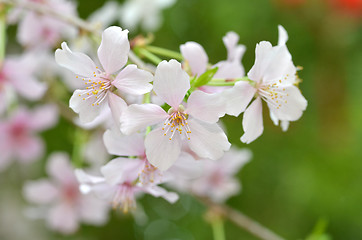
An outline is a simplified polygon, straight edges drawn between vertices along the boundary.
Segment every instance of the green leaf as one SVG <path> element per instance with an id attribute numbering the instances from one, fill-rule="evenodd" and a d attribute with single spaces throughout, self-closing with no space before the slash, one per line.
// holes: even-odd
<path id="1" fill-rule="evenodd" d="M 191 87 L 196 88 L 205 85 L 212 80 L 213 76 L 214 76 L 218 69 L 218 67 L 215 67 L 215 68 L 208 70 L 195 80 L 193 82 L 193 86 Z"/>

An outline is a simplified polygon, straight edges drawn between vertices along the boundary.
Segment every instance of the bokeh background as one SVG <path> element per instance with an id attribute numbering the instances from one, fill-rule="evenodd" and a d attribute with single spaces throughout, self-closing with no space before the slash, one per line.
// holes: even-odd
<path id="1" fill-rule="evenodd" d="M 283 25 L 289 34 L 288 46 L 295 64 L 305 68 L 299 74 L 303 81 L 300 87 L 308 102 L 308 107 L 301 119 L 293 123 L 286 133 L 273 125 L 264 107 L 264 135 L 249 145 L 244 145 L 238 139 L 242 135 L 241 118 L 227 117 L 223 119 L 231 143 L 239 147 L 248 147 L 253 151 L 254 159 L 237 175 L 243 186 L 241 194 L 230 199 L 227 203 L 258 221 L 287 239 L 306 239 L 317 225 L 326 225 L 325 231 L 331 239 L 355 240 L 362 239 L 362 23 L 362 4 L 360 0 L 272 0 L 221 0 L 179 0 L 171 7 L 163 11 L 164 22 L 161 28 L 154 33 L 155 37 L 154 45 L 178 51 L 179 45 L 191 40 L 200 43 L 206 50 L 212 63 L 226 58 L 226 51 L 221 40 L 227 31 L 234 31 L 240 35 L 240 43 L 246 45 L 247 50 L 242 61 L 247 72 L 254 63 L 254 50 L 257 42 L 267 40 L 277 44 L 277 24 Z M 35 178 L 39 167 L 44 164 L 45 160 L 25 169 L 19 169 L 16 165 L 0 176 L 0 189 L 1 211 L 0 232 L 15 231 L 20 228 L 33 233 L 36 239 L 144 239 L 148 240 L 165 239 L 212 239 L 212 231 L 204 216 L 206 208 L 191 197 L 182 195 L 180 201 L 174 205 L 148 196 L 142 199 L 141 203 L 148 218 L 146 223 L 138 223 L 131 217 L 118 212 L 112 212 L 111 220 L 106 226 L 100 227 L 83 226 L 76 234 L 67 237 L 46 230 L 42 221 L 29 221 L 23 218 L 21 208 L 14 212 L 9 206 L 24 203 L 21 193 L 21 184 L 23 180 Z M 62 150 L 72 152 L 72 128 L 64 119 L 57 127 L 44 133 L 49 152 Z M 226 239 L 252 240 L 256 238 L 226 220 L 225 225 Z M 78 0 L 78 10 L 81 17 L 85 18 L 103 5 L 105 1 Z M 131 38 L 144 31 L 140 29 L 130 33 Z M 9 31 L 15 40 L 15 28 L 11 27 Z M 15 233 L 13 240 L 21 235 Z"/>

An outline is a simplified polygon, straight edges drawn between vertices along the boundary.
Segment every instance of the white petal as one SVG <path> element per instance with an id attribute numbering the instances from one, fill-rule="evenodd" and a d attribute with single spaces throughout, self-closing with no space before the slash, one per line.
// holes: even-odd
<path id="1" fill-rule="evenodd" d="M 231 148 L 229 151 L 224 154 L 223 158 L 216 162 L 220 166 L 222 166 L 222 172 L 230 177 L 236 174 L 240 169 L 242 167 L 251 160 L 252 156 L 252 152 L 248 149 L 241 149 Z"/>
<path id="2" fill-rule="evenodd" d="M 145 191 L 150 194 L 154 196 L 155 197 L 161 197 L 165 199 L 166 200 L 171 203 L 175 203 L 179 198 L 178 194 L 173 192 L 167 192 L 164 188 L 157 186 L 152 186 L 147 188 L 146 187 Z"/>
<path id="3" fill-rule="evenodd" d="M 29 201 L 33 203 L 40 204 L 46 204 L 50 203 L 55 200 L 58 195 L 58 190 L 56 186 L 48 180 L 47 179 L 43 179 L 41 180 L 33 181 L 29 181 L 24 184 L 23 190 L 23 194 L 25 198 Z"/>
<path id="4" fill-rule="evenodd" d="M 104 30 L 102 36 L 102 40 L 101 44 L 98 49 L 98 57 L 104 69 L 107 74 L 111 74 L 121 69 L 126 63 L 128 59 L 128 55 L 130 48 L 128 37 L 128 30 L 122 30 L 120 27 L 112 26 Z"/>
<path id="5" fill-rule="evenodd" d="M 96 72 L 97 70 L 95 63 L 86 55 L 82 53 L 76 52 L 72 52 L 64 41 L 61 45 L 63 49 L 57 49 L 55 53 L 55 59 L 56 61 L 59 65 L 68 69 L 74 73 L 81 76 L 88 77 L 93 76 L 93 72 Z"/>
<path id="6" fill-rule="evenodd" d="M 288 130 L 290 123 L 291 122 L 282 120 L 280 126 L 281 124 L 282 131 L 284 131 L 284 132 Z"/>
<path id="7" fill-rule="evenodd" d="M 144 70 L 138 69 L 136 65 L 131 64 L 127 66 L 118 74 L 116 78 L 112 83 L 115 86 L 120 90 L 127 93 L 131 94 L 140 95 L 150 92 L 152 90 L 152 86 L 149 82 L 153 81 L 153 76 L 151 73 Z"/>
<path id="8" fill-rule="evenodd" d="M 88 90 L 75 90 L 69 102 L 69 107 L 75 112 L 79 114 L 80 122 L 83 123 L 89 123 L 96 119 L 99 115 L 101 115 L 104 110 L 105 112 L 105 108 L 108 108 L 107 103 L 107 97 L 102 101 L 101 101 L 99 105 L 96 105 L 95 103 L 96 99 L 93 96 L 88 98 L 85 98 L 83 94 L 84 94 L 84 92 L 86 97 L 86 92 L 88 92 Z M 95 105 L 94 106 L 91 104 L 95 104 Z M 84 97 L 85 100 L 83 100 Z"/>
<path id="9" fill-rule="evenodd" d="M 149 162 L 153 165 L 158 168 L 162 171 L 164 171 L 171 167 L 173 163 L 177 160 L 180 154 L 181 150 L 181 139 L 176 133 L 171 140 L 169 140 L 170 136 L 170 132 L 164 137 L 164 132 L 160 127 L 150 132 L 146 137 L 145 141 L 146 155 Z"/>
<path id="10" fill-rule="evenodd" d="M 285 45 L 288 39 L 288 35 L 286 31 L 283 26 L 279 25 L 278 26 L 278 34 L 279 32 L 278 41 L 278 45 Z"/>
<path id="11" fill-rule="evenodd" d="M 16 77 L 11 79 L 13 85 L 18 93 L 25 98 L 31 100 L 37 100 L 41 98 L 43 96 L 47 89 L 47 85 L 45 83 L 41 82 L 37 79 L 32 76 L 28 76 L 20 78 Z"/>
<path id="12" fill-rule="evenodd" d="M 48 104 L 35 108 L 37 109 L 34 109 L 31 117 L 28 121 L 31 126 L 32 129 L 39 131 L 51 128 L 53 126 L 57 123 L 58 119 L 58 110 L 56 106 L 54 105 Z"/>
<path id="13" fill-rule="evenodd" d="M 121 157 L 112 160 L 105 165 L 101 168 L 101 172 L 105 178 L 106 182 L 110 185 L 114 185 L 121 184 L 125 182 L 132 182 L 136 180 L 144 165 L 142 161 L 137 158 L 121 158 Z"/>
<path id="14" fill-rule="evenodd" d="M 108 104 L 111 110 L 112 115 L 114 122 L 118 129 L 120 128 L 120 118 L 123 112 L 126 110 L 127 106 L 126 102 L 120 97 L 117 95 L 111 92 L 109 92 L 108 95 Z"/>
<path id="15" fill-rule="evenodd" d="M 150 126 L 160 122 L 168 118 L 169 116 L 160 106 L 153 104 L 141 104 L 143 105 L 136 104 L 132 104 L 124 112 L 121 117 L 121 130 L 124 134 L 128 135 L 133 133 L 139 130 L 142 130 L 148 126 Z"/>
<path id="16" fill-rule="evenodd" d="M 220 93 L 209 94 L 202 91 L 196 90 L 190 96 L 187 103 L 186 113 L 196 118 L 206 122 L 213 123 L 218 122 L 219 118 L 225 115 L 225 107 L 226 103 L 224 99 Z"/>
<path id="17" fill-rule="evenodd" d="M 228 141 L 227 137 L 222 129 L 215 123 L 211 124 L 193 119 L 189 119 L 189 126 L 191 130 L 190 136 L 190 140 L 187 141 L 192 151 L 196 153 L 199 157 L 213 159 L 211 160 L 216 160 L 222 157 L 225 151 L 229 150 L 231 145 Z"/>
<path id="18" fill-rule="evenodd" d="M 173 59 L 168 62 L 163 60 L 158 66 L 155 73 L 154 83 L 154 90 L 157 95 L 168 104 L 177 110 L 179 105 L 182 101 L 186 93 L 190 89 L 190 84 L 189 77 L 186 72 L 182 70 L 180 63 Z"/>
<path id="19" fill-rule="evenodd" d="M 185 42 L 187 43 L 181 45 L 180 47 L 180 51 L 183 57 L 188 63 L 191 69 L 193 75 L 195 75 L 199 76 L 205 72 L 207 67 L 208 61 L 208 57 L 203 47 L 199 44 L 195 42 Z"/>
<path id="20" fill-rule="evenodd" d="M 222 61 L 213 66 L 216 67 L 218 67 L 218 69 L 214 76 L 212 77 L 216 78 L 231 79 L 244 77 L 245 75 L 245 71 L 240 61 L 235 60 L 233 61 Z"/>
<path id="21" fill-rule="evenodd" d="M 136 133 L 128 136 L 122 135 L 119 131 L 115 130 L 111 131 L 112 130 L 108 130 L 104 133 L 103 137 L 104 143 L 106 147 L 108 152 L 113 155 L 122 156 L 141 156 L 145 153 L 144 142 L 143 134 L 139 133 Z"/>
<path id="22" fill-rule="evenodd" d="M 279 120 L 294 121 L 298 120 L 302 115 L 307 106 L 307 102 L 297 87 L 293 85 L 289 85 L 291 86 L 281 86 L 278 92 L 279 92 L 279 97 L 282 96 L 283 98 L 279 100 L 279 108 L 276 108 L 276 107 L 269 104 L 268 105 L 270 109 L 273 113 Z M 283 92 L 281 88 L 285 89 L 285 92 L 284 90 Z"/>
<path id="23" fill-rule="evenodd" d="M 80 211 L 80 218 L 81 218 L 83 222 L 88 223 L 94 225 L 101 225 L 105 223 L 108 219 L 108 214 L 110 206 L 108 202 L 101 200 L 91 195 L 86 195 L 81 197 L 79 213 Z"/>
<path id="24" fill-rule="evenodd" d="M 226 102 L 226 113 L 229 115 L 237 116 L 241 113 L 244 112 L 246 108 L 251 101 L 256 92 L 256 89 L 247 82 L 245 81 L 239 81 L 230 89 L 225 90 L 222 94 Z"/>
<path id="25" fill-rule="evenodd" d="M 243 117 L 243 123 L 242 121 L 244 131 L 244 135 L 240 138 L 241 141 L 248 144 L 253 141 L 261 135 L 263 131 L 263 127 L 262 108 L 262 102 L 259 96 L 246 110 Z"/>
<path id="26" fill-rule="evenodd" d="M 104 178 L 103 177 L 93 176 L 88 174 L 81 169 L 75 169 L 74 172 L 77 179 L 79 183 L 84 184 L 93 184 L 102 183 L 104 182 Z"/>

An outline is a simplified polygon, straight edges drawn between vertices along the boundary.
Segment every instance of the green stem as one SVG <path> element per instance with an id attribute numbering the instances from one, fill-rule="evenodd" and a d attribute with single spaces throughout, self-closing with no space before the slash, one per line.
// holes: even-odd
<path id="1" fill-rule="evenodd" d="M 151 46 L 148 45 L 148 46 L 143 47 L 150 52 L 155 54 L 158 55 L 175 59 L 179 60 L 183 60 L 183 56 L 179 53 L 175 51 L 170 50 L 159 47 Z"/>
<path id="2" fill-rule="evenodd" d="M 72 156 L 72 162 L 74 167 L 79 168 L 83 167 L 83 147 L 87 137 L 86 133 L 83 129 L 77 128 L 76 129 L 74 132 L 74 139 L 73 143 L 74 143 L 73 147 Z"/>
<path id="3" fill-rule="evenodd" d="M 135 48 L 135 52 L 151 61 L 152 62 L 156 65 L 157 65 L 163 60 L 161 59 L 152 53 L 147 50 L 143 48 Z"/>
<path id="4" fill-rule="evenodd" d="M 214 78 L 205 85 L 212 86 L 233 86 L 236 82 L 241 81 L 249 81 L 251 80 L 247 77 L 241 77 L 243 78 L 228 79 Z"/>
<path id="5" fill-rule="evenodd" d="M 5 56 L 6 38 L 6 8 L 4 4 L 0 4 L 0 67 L 2 66 Z"/>
<path id="6" fill-rule="evenodd" d="M 144 104 L 150 103 L 151 101 L 151 95 L 150 93 L 146 93 L 144 96 L 143 101 Z M 148 135 L 149 132 L 151 132 L 151 126 L 147 126 L 146 130 L 146 134 L 144 135 Z"/>
<path id="7" fill-rule="evenodd" d="M 213 232 L 214 240 L 225 240 L 225 236 L 224 229 L 223 221 L 220 217 L 216 217 L 211 223 L 212 228 Z"/>

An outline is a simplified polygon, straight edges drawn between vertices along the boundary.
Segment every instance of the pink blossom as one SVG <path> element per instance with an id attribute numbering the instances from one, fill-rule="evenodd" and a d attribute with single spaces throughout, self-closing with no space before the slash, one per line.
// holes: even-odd
<path id="1" fill-rule="evenodd" d="M 239 36 L 234 32 L 228 32 L 223 38 L 224 44 L 227 50 L 227 59 L 219 62 L 211 68 L 218 67 L 218 69 L 213 78 L 220 78 L 227 79 L 240 78 L 244 76 L 245 74 L 244 68 L 241 63 L 241 59 L 246 49 L 244 45 L 238 44 Z M 185 60 L 185 68 L 189 67 L 193 76 L 199 76 L 203 74 L 207 69 L 209 60 L 207 55 L 203 47 L 199 44 L 195 42 L 188 42 L 180 46 L 180 50 Z M 223 91 L 226 87 L 217 87 L 203 86 L 199 88 L 199 89 L 205 92 L 211 93 Z"/>
<path id="2" fill-rule="evenodd" d="M 64 234 L 70 234 L 75 232 L 78 228 L 80 222 L 98 225 L 104 224 L 107 220 L 108 216 L 108 205 L 97 199 L 91 196 L 81 194 L 79 191 L 79 185 L 67 155 L 63 153 L 54 153 L 49 158 L 47 166 L 47 172 L 51 179 L 43 179 L 32 181 L 25 183 L 23 191 L 25 198 L 30 202 L 41 205 L 46 206 L 47 210 L 44 217 L 51 229 L 58 231 Z"/>
<path id="3" fill-rule="evenodd" d="M 223 155 L 223 152 L 229 149 L 230 145 L 224 132 L 216 123 L 220 117 L 224 115 L 223 102 L 217 94 L 208 94 L 198 90 L 193 92 L 188 99 L 186 107 L 181 105 L 186 93 L 190 87 L 189 77 L 186 72 L 182 70 L 180 63 L 175 60 L 161 62 L 156 69 L 154 83 L 154 92 L 171 107 L 167 112 L 159 106 L 154 104 L 130 105 L 121 118 L 121 129 L 123 133 L 130 134 L 135 132 L 148 126 L 162 123 L 162 126 L 154 129 L 146 136 L 145 143 L 147 158 L 151 164 L 163 171 L 168 169 L 174 163 L 181 153 L 182 140 L 186 140 L 193 152 L 202 157 L 217 159 Z"/>
<path id="4" fill-rule="evenodd" d="M 39 159 L 42 157 L 44 150 L 44 142 L 35 133 L 51 128 L 57 121 L 57 109 L 51 105 L 46 105 L 37 108 L 32 111 L 22 108 L 18 109 L 10 118 L 5 121 L 0 122 L 0 133 L 1 131 L 0 140 L 0 170 L 4 169 L 15 159 L 22 163 L 29 163 Z"/>
<path id="5" fill-rule="evenodd" d="M 21 56 L 14 56 L 6 58 L 0 71 L 0 99 L 6 100 L 6 92 L 13 90 L 21 96 L 29 100 L 37 100 L 42 97 L 45 92 L 47 88 L 45 84 L 39 81 L 35 76 L 36 69 L 37 67 L 35 59 L 35 54 L 31 53 L 27 53 Z M 2 101 L 0 103 L 0 109 L 6 110 L 7 104 Z M 21 69 L 21 71 L 18 70 Z"/>
<path id="6" fill-rule="evenodd" d="M 98 57 L 103 69 L 98 68 L 94 62 L 85 54 L 71 51 L 65 42 L 62 43 L 62 49 L 58 49 L 55 53 L 55 58 L 57 63 L 78 75 L 77 78 L 82 79 L 87 87 L 83 90 L 76 90 L 70 100 L 70 107 L 79 115 L 81 122 L 86 123 L 93 121 L 98 116 L 108 108 L 112 109 L 112 114 L 116 123 L 119 123 L 119 117 L 126 105 L 124 100 L 112 92 L 115 88 L 128 94 L 141 95 L 149 92 L 152 88 L 151 82 L 153 77 L 151 73 L 138 69 L 135 64 L 124 67 L 128 59 L 128 53 L 130 49 L 128 38 L 128 30 L 123 30 L 118 27 L 113 26 L 108 28 L 103 32 L 101 44 L 98 49 Z M 115 78 L 111 75 L 121 70 Z"/>
<path id="7" fill-rule="evenodd" d="M 224 96 L 227 101 L 227 114 L 236 116 L 245 111 L 243 121 L 244 134 L 241 138 L 241 142 L 249 143 L 253 141 L 261 135 L 263 131 L 262 106 L 262 99 L 266 102 L 269 108 L 271 117 L 276 124 L 281 120 L 283 129 L 287 128 L 288 121 L 295 121 L 299 119 L 306 108 L 307 102 L 296 85 L 297 79 L 296 73 L 297 69 L 292 62 L 292 58 L 285 44 L 288 37 L 287 33 L 283 27 L 279 25 L 279 41 L 278 45 L 273 47 L 270 42 L 263 41 L 256 45 L 256 57 L 254 65 L 248 74 L 248 78 L 251 80 L 252 84 L 244 81 L 237 82 L 233 88 L 225 91 Z M 257 98 L 249 105 L 254 96 Z"/>
<path id="8" fill-rule="evenodd" d="M 33 48 L 48 47 L 50 48 L 54 46 L 63 38 L 70 38 L 76 35 L 76 28 L 51 16 L 39 14 L 32 11 L 22 11 L 19 9 L 15 9 L 10 15 L 10 21 L 15 22 L 19 21 L 17 37 L 18 41 L 24 46 Z M 48 8 L 54 11 L 61 12 L 65 16 L 76 16 L 76 7 L 74 2 L 66 0 L 21 0 L 24 2 L 30 2 L 37 5 Z"/>

